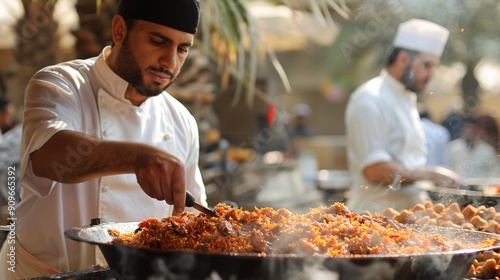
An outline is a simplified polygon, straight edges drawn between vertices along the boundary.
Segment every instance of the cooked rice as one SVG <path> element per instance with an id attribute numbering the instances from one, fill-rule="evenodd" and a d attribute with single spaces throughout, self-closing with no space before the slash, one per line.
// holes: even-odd
<path id="1" fill-rule="evenodd" d="M 342 203 L 336 203 L 328 207 L 311 208 L 306 214 L 295 214 L 283 208 L 275 210 L 271 208 L 256 208 L 252 211 L 232 208 L 227 205 L 219 204 L 214 207 L 219 217 L 209 217 L 205 215 L 185 212 L 179 216 L 173 216 L 162 219 L 151 218 L 139 223 L 141 230 L 136 233 L 110 233 L 115 237 L 113 244 L 181 251 L 210 252 L 256 253 L 262 256 L 276 254 L 287 254 L 325 256 L 332 256 L 362 254 L 418 254 L 422 253 L 452 251 L 466 248 L 460 242 L 448 239 L 441 235 L 415 231 L 398 222 L 379 215 L 362 215 L 351 213 Z"/>

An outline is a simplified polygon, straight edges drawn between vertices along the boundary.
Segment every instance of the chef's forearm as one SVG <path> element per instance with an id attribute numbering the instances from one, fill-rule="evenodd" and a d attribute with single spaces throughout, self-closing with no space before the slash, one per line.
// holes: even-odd
<path id="1" fill-rule="evenodd" d="M 62 131 L 52 136 L 43 147 L 31 154 L 33 172 L 38 176 L 45 177 L 55 181 L 67 183 L 77 183 L 89 180 L 98 177 L 117 174 L 134 173 L 136 158 L 139 150 L 155 148 L 142 144 L 104 141 L 71 131 Z"/>
<path id="2" fill-rule="evenodd" d="M 389 185 L 398 184 L 400 185 L 409 184 L 419 180 L 423 179 L 424 175 L 414 171 L 409 170 L 397 163 L 391 162 L 379 162 L 368 166 L 364 169 L 363 173 L 366 179 L 370 184 L 379 185 Z"/>

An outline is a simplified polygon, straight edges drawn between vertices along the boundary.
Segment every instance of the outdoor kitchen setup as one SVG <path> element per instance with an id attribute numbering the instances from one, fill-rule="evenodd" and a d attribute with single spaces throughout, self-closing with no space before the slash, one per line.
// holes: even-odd
<path id="1" fill-rule="evenodd" d="M 67 280 L 407 280 L 500 280 L 500 24 L 500 3 L 495 0 L 480 1 L 285 0 L 0 0 L 0 211 L 0 280 Z"/>

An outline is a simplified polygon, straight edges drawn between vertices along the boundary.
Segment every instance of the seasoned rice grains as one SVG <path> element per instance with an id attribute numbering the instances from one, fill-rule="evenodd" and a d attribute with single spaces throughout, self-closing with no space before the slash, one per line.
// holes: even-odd
<path id="1" fill-rule="evenodd" d="M 263 256 L 273 254 L 287 254 L 325 256 L 332 256 L 362 254 L 418 254 L 422 253 L 452 251 L 462 249 L 467 245 L 446 238 L 441 235 L 415 231 L 398 222 L 379 215 L 362 215 L 351 213 L 342 203 L 336 203 L 328 207 L 311 208 L 306 214 L 295 214 L 283 208 L 275 210 L 271 208 L 256 208 L 252 211 L 232 208 L 227 205 L 219 204 L 214 207 L 219 217 L 209 217 L 205 215 L 185 212 L 179 216 L 173 216 L 162 219 L 151 218 L 139 223 L 139 230 L 134 233 L 121 234 L 117 232 L 110 232 L 115 237 L 114 244 L 179 251 L 253 253 Z"/>

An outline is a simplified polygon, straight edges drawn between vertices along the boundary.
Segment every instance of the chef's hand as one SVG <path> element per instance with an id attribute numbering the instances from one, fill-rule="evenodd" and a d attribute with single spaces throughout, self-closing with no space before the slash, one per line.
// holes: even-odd
<path id="1" fill-rule="evenodd" d="M 437 167 L 427 167 L 419 170 L 426 173 L 426 179 L 432 182 L 436 187 L 442 187 L 458 189 L 462 188 L 465 184 L 462 178 L 455 172 L 447 168 L 441 167 L 435 166 Z"/>
<path id="2" fill-rule="evenodd" d="M 160 200 L 165 200 L 167 204 L 174 205 L 173 215 L 178 215 L 184 211 L 186 196 L 186 179 L 184 166 L 180 160 L 173 155 L 162 151 L 156 151 L 152 152 L 145 149 L 144 154 L 138 156 L 136 160 L 136 169 L 135 173 L 139 184 L 145 193 L 151 197 Z"/>
<path id="3" fill-rule="evenodd" d="M 414 170 L 407 169 L 398 163 L 392 162 L 378 162 L 373 164 L 366 166 L 363 173 L 368 182 L 372 184 L 380 184 L 393 185 L 395 181 L 400 183 L 403 185 L 410 185 L 415 182 L 424 180 L 431 181 L 436 187 L 461 188 L 464 184 L 460 176 L 454 171 L 441 167 L 425 167 Z"/>

